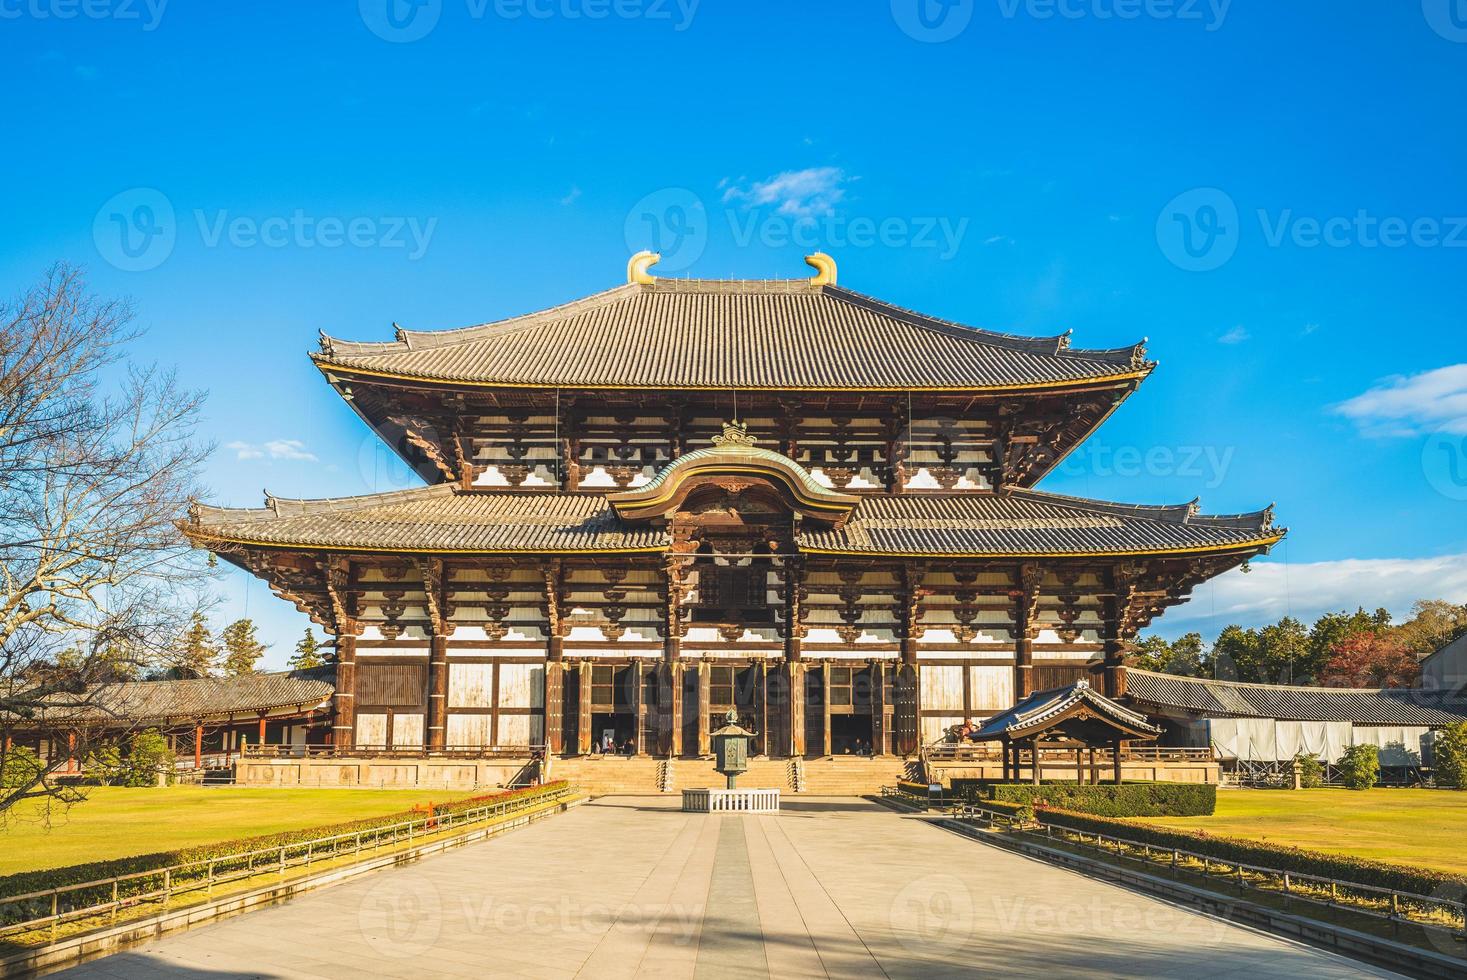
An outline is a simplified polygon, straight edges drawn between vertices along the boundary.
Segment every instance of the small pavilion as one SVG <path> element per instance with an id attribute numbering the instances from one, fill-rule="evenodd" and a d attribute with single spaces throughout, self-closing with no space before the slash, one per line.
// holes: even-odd
<path id="1" fill-rule="evenodd" d="M 1035 693 L 1008 710 L 989 719 L 970 739 L 979 742 L 1000 741 L 1003 749 L 1003 780 L 1019 781 L 1025 748 L 1028 752 L 1030 782 L 1041 783 L 1042 751 L 1073 751 L 1077 782 L 1083 782 L 1088 767 L 1091 782 L 1099 782 L 1095 751 L 1099 747 L 1111 749 L 1114 783 L 1122 782 L 1121 754 L 1127 741 L 1156 739 L 1163 731 L 1144 716 L 1100 694 L 1083 679 L 1069 685 Z M 1082 754 L 1088 752 L 1088 766 L 1083 763 Z"/>

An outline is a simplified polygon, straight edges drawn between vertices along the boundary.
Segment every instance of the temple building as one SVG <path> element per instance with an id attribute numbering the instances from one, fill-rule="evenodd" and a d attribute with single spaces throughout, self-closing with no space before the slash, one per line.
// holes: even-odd
<path id="1" fill-rule="evenodd" d="M 1138 630 L 1205 580 L 1269 550 L 1283 535 L 1270 512 L 1206 516 L 1195 505 L 1133 506 L 1045 493 L 1034 486 L 1108 418 L 1154 369 L 1142 344 L 1111 350 L 1073 348 L 1068 334 L 1038 338 L 995 333 L 916 313 L 839 286 L 833 260 L 812 255 L 813 278 L 785 281 L 673 280 L 654 276 L 655 254 L 634 256 L 624 285 L 544 311 L 450 331 L 400 330 L 388 343 L 323 339 L 314 360 L 329 385 L 427 484 L 400 492 L 304 501 L 270 496 L 256 510 L 196 506 L 183 528 L 191 540 L 257 576 L 335 637 L 336 681 L 330 740 L 338 753 L 487 753 L 543 746 L 553 755 L 586 754 L 612 741 L 623 752 L 664 757 L 707 754 L 710 734 L 732 708 L 766 755 L 909 754 L 959 723 L 980 725 L 1040 692 L 1082 682 L 1110 699 L 1127 695 L 1125 651 Z"/>

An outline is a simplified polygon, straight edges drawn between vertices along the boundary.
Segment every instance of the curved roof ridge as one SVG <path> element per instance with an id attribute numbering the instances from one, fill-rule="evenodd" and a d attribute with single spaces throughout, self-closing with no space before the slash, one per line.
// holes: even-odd
<path id="1" fill-rule="evenodd" d="M 1156 505 L 1146 504 L 1129 504 L 1061 494 L 1029 488 L 1011 488 L 999 492 L 1043 500 L 1066 506 L 1124 517 L 1149 519 L 1181 524 L 1190 523 L 1200 519 L 1197 510 L 1199 497 L 1185 503 Z"/>
<path id="2" fill-rule="evenodd" d="M 625 298 L 649 287 L 632 284 L 621 284 L 593 294 L 550 307 L 468 326 L 435 330 L 411 330 L 395 326 L 397 338 L 393 341 L 347 341 L 331 337 L 322 330 L 320 355 L 328 359 L 336 356 L 381 353 L 438 348 L 507 334 Z"/>
<path id="3" fill-rule="evenodd" d="M 1357 688 L 1314 685 L 1261 683 L 1199 677 L 1148 670 L 1127 666 L 1128 675 L 1140 674 L 1153 677 L 1166 678 L 1209 686 L 1222 686 L 1272 691 L 1309 692 L 1326 692 L 1344 694 L 1371 694 L 1409 697 L 1415 688 Z"/>
<path id="4" fill-rule="evenodd" d="M 829 285 L 818 287 L 833 298 L 900 319 L 914 326 L 937 331 L 960 339 L 1032 353 L 1100 361 L 1138 368 L 1155 366 L 1144 361 L 1146 339 L 1131 346 L 1111 349 L 1084 349 L 1071 347 L 1072 330 L 1048 337 L 1038 337 L 990 330 L 922 313 L 842 286 Z"/>

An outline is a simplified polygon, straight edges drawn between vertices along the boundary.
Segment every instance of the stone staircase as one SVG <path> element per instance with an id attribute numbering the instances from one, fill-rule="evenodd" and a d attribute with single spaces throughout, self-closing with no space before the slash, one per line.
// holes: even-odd
<path id="1" fill-rule="evenodd" d="M 882 786 L 894 785 L 904 774 L 904 761 L 889 757 L 836 756 L 803 760 L 803 794 L 814 796 L 862 796 L 878 794 Z"/>
<path id="2" fill-rule="evenodd" d="M 549 778 L 566 780 L 594 795 L 675 793 L 685 788 L 723 787 L 725 778 L 715 771 L 712 759 L 658 759 L 646 757 L 590 756 L 553 759 Z M 877 794 L 882 785 L 895 785 L 910 764 L 894 758 L 843 756 L 811 759 L 773 759 L 759 756 L 749 760 L 749 770 L 738 778 L 740 788 L 778 788 L 786 793 L 819 796 L 860 796 Z"/>

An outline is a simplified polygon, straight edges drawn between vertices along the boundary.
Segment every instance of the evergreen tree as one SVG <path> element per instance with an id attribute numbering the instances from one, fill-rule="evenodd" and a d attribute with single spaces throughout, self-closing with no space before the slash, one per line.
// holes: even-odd
<path id="1" fill-rule="evenodd" d="M 321 652 L 322 645 L 316 638 L 312 630 L 308 627 L 295 647 L 295 653 L 287 663 L 292 670 L 302 670 L 324 666 L 325 660 Z"/>
<path id="2" fill-rule="evenodd" d="M 1204 676 L 1202 634 L 1192 632 L 1170 642 L 1158 636 L 1148 636 L 1139 641 L 1127 658 L 1130 665 L 1140 669 L 1186 676 Z"/>
<path id="3" fill-rule="evenodd" d="M 220 646 L 210 630 L 202 612 L 195 611 L 191 617 L 189 623 L 178 636 L 170 653 L 170 675 L 177 678 L 196 678 L 209 676 L 216 668 L 220 653 Z"/>
<path id="4" fill-rule="evenodd" d="M 257 663 L 266 650 L 266 646 L 258 641 L 256 627 L 252 620 L 245 618 L 233 622 L 223 630 L 220 637 L 224 651 L 223 669 L 230 676 L 240 676 L 255 672 Z"/>

